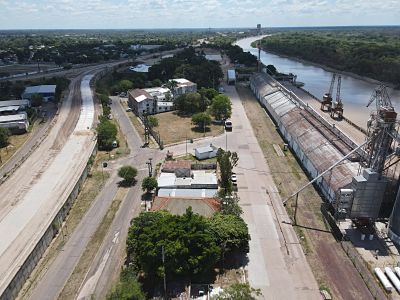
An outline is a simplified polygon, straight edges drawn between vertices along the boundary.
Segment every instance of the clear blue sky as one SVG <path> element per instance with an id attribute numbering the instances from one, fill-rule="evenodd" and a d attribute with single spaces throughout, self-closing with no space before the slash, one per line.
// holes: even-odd
<path id="1" fill-rule="evenodd" d="M 0 0 L 0 29 L 75 29 L 84 28 L 88 29 L 133 28 L 176 28 L 241 27 L 253 27 L 256 23 L 260 23 L 264 26 L 309 26 L 366 25 L 400 25 L 400 0 L 274 0 Z"/>

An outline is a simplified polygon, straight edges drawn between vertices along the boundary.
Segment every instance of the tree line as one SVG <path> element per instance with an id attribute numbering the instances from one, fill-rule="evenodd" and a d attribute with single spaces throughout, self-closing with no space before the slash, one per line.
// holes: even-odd
<path id="1" fill-rule="evenodd" d="M 262 48 L 275 53 L 282 54 L 299 58 L 312 62 L 324 65 L 338 70 L 352 72 L 359 75 L 394 84 L 400 87 L 400 41 L 397 36 L 385 31 L 307 31 L 305 32 L 290 32 L 277 34 L 267 37 L 261 41 Z"/>

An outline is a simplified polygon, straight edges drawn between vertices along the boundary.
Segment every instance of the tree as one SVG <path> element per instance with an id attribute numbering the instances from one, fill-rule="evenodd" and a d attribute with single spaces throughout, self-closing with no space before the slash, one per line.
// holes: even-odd
<path id="1" fill-rule="evenodd" d="M 211 117 L 208 113 L 204 112 L 200 112 L 195 114 L 192 116 L 192 121 L 198 128 L 202 129 L 211 124 Z"/>
<path id="2" fill-rule="evenodd" d="M 9 129 L 0 127 L 0 148 L 6 147 L 8 145 L 9 141 L 10 132 Z"/>
<path id="3" fill-rule="evenodd" d="M 154 79 L 152 82 L 152 86 L 155 87 L 160 87 L 162 85 L 162 81 L 161 80 L 157 78 L 158 79 Z"/>
<path id="4" fill-rule="evenodd" d="M 21 96 L 25 89 L 24 85 L 21 83 L 18 82 L 16 83 L 12 86 L 11 91 L 14 96 L 19 99 L 20 97 L 21 99 Z"/>
<path id="5" fill-rule="evenodd" d="M 158 127 L 159 123 L 157 118 L 153 116 L 149 116 L 148 118 L 149 124 L 152 127 Z"/>
<path id="6" fill-rule="evenodd" d="M 131 185 L 135 182 L 135 177 L 136 177 L 138 172 L 137 169 L 131 166 L 122 166 L 118 171 L 118 176 L 122 178 L 126 184 Z"/>
<path id="7" fill-rule="evenodd" d="M 271 75 L 275 75 L 277 73 L 277 69 L 276 68 L 274 65 L 267 65 L 266 70 L 267 68 L 267 73 Z"/>
<path id="8" fill-rule="evenodd" d="M 200 94 L 198 93 L 187 93 L 182 95 L 181 95 L 174 99 L 174 105 L 175 107 L 179 112 L 180 113 L 184 115 L 190 115 L 197 112 L 200 112 L 202 107 L 202 98 Z"/>
<path id="9" fill-rule="evenodd" d="M 31 95 L 31 105 L 34 107 L 38 107 L 42 105 L 43 101 L 43 96 L 39 94 L 35 93 Z"/>
<path id="10" fill-rule="evenodd" d="M 158 187 L 158 183 L 156 178 L 152 177 L 147 177 L 143 179 L 142 184 L 142 190 L 145 191 L 145 189 L 148 193 L 153 190 L 157 188 Z"/>
<path id="11" fill-rule="evenodd" d="M 236 152 L 224 151 L 223 149 L 219 148 L 217 154 L 217 161 L 219 165 L 221 177 L 220 175 L 220 181 L 222 190 L 222 196 L 231 195 L 232 189 L 232 184 L 231 180 L 232 172 L 233 167 L 237 165 L 239 159 L 237 154 Z"/>
<path id="12" fill-rule="evenodd" d="M 107 300 L 144 300 L 146 299 L 145 295 L 142 291 L 140 285 L 132 271 L 130 269 L 122 271 L 120 282 L 117 283 L 117 284 L 106 297 Z"/>
<path id="13" fill-rule="evenodd" d="M 162 278 L 165 271 L 167 278 L 178 278 L 193 279 L 211 271 L 220 256 L 220 249 L 215 242 L 215 239 L 211 233 L 209 223 L 205 217 L 193 213 L 189 207 L 184 215 L 172 215 L 166 211 L 141 213 L 138 217 L 134 219 L 128 233 L 127 246 L 128 261 L 134 261 L 148 278 L 155 277 Z M 162 249 L 164 249 L 165 263 L 165 269 L 162 261 Z"/>
<path id="14" fill-rule="evenodd" d="M 242 213 L 243 212 L 239 204 L 239 200 L 240 200 L 237 194 L 235 193 L 230 194 L 226 194 L 222 193 L 223 194 L 219 197 L 221 208 L 221 213 L 234 215 L 239 217 Z"/>
<path id="15" fill-rule="evenodd" d="M 229 286 L 230 287 L 224 289 L 224 291 L 219 295 L 212 299 L 215 300 L 256 300 L 257 298 L 258 297 L 262 295 L 260 289 L 255 289 L 251 287 L 248 283 L 244 284 L 245 283 L 236 283 Z"/>
<path id="16" fill-rule="evenodd" d="M 120 91 L 126 92 L 127 91 L 131 89 L 132 89 L 133 85 L 134 84 L 130 81 L 128 80 L 121 80 L 118 85 Z"/>
<path id="17" fill-rule="evenodd" d="M 244 253 L 248 253 L 249 249 L 249 245 L 250 237 L 247 225 L 241 217 L 234 215 L 217 213 L 209 219 L 211 231 L 212 231 L 217 244 L 222 246 L 222 250 L 226 252 L 232 252 L 236 250 Z"/>
<path id="18" fill-rule="evenodd" d="M 116 139 L 116 138 L 118 131 L 116 125 L 112 123 L 104 117 L 100 117 L 100 123 L 98 124 L 97 129 L 98 145 L 100 150 L 110 150 L 113 148 L 113 144 Z"/>
<path id="19" fill-rule="evenodd" d="M 229 118 L 231 115 L 232 110 L 230 98 L 225 95 L 221 95 L 221 94 L 213 98 L 210 108 L 211 113 L 215 118 L 217 120 L 223 120 Z"/>

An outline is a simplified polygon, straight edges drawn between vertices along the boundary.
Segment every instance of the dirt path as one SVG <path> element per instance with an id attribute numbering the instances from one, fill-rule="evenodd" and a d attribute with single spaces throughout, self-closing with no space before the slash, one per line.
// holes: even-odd
<path id="1" fill-rule="evenodd" d="M 295 229 L 301 239 L 304 251 L 321 288 L 325 288 L 331 292 L 332 296 L 336 299 L 373 299 L 362 279 L 341 247 L 336 241 L 325 224 L 320 209 L 322 200 L 314 188 L 310 186 L 300 194 L 297 215 L 297 221 L 298 225 Z M 281 196 L 283 200 L 309 181 L 294 157 L 290 152 L 286 152 L 284 157 L 278 156 L 273 144 L 282 146 L 284 143 L 275 126 L 248 88 L 238 86 L 237 89 L 263 152 Z M 286 205 L 290 215 L 293 216 L 293 200 Z"/>

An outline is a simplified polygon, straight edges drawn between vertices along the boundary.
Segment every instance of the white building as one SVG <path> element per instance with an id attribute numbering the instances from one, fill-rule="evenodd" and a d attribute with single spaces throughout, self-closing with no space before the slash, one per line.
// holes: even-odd
<path id="1" fill-rule="evenodd" d="M 153 88 L 139 89 L 133 90 L 129 92 L 129 100 L 130 106 L 137 114 L 142 115 L 145 113 L 148 114 L 153 114 L 165 112 L 172 111 L 174 107 L 172 100 L 172 95 L 171 91 L 167 88 L 163 87 L 155 87 Z"/>
<path id="2" fill-rule="evenodd" d="M 23 100 L 12 100 L 0 101 L 0 108 L 3 107 L 14 106 L 18 106 L 19 108 L 19 110 L 24 110 L 28 107 L 30 107 L 30 100 L 26 99 L 21 99 Z"/>
<path id="3" fill-rule="evenodd" d="M 192 93 L 197 92 L 197 84 L 190 81 L 186 79 L 181 78 L 179 79 L 173 79 L 169 80 L 172 81 L 176 82 L 176 87 L 174 88 L 175 96 L 178 96 L 187 93 Z"/>
<path id="4" fill-rule="evenodd" d="M 138 116 L 142 116 L 146 114 L 152 114 L 156 113 L 156 104 L 153 96 L 152 96 L 146 91 L 142 89 L 133 89 L 135 90 L 130 90 L 128 93 L 128 99 L 129 105 L 132 109 Z"/>
<path id="5" fill-rule="evenodd" d="M 1 115 L 0 118 L 0 127 L 4 128 L 8 128 L 11 132 L 16 133 L 26 132 L 28 129 L 29 124 L 27 114 L 24 112 L 22 113 L 10 115 Z"/>
<path id="6" fill-rule="evenodd" d="M 218 148 L 210 144 L 210 145 L 197 148 L 195 148 L 195 155 L 198 160 L 202 160 L 216 157 L 217 156 Z"/>
<path id="7" fill-rule="evenodd" d="M 55 97 L 56 85 L 41 85 L 37 86 L 31 86 L 27 87 L 22 95 L 22 97 L 30 100 L 33 94 L 38 94 L 42 96 L 45 102 L 46 101 L 51 100 Z"/>

